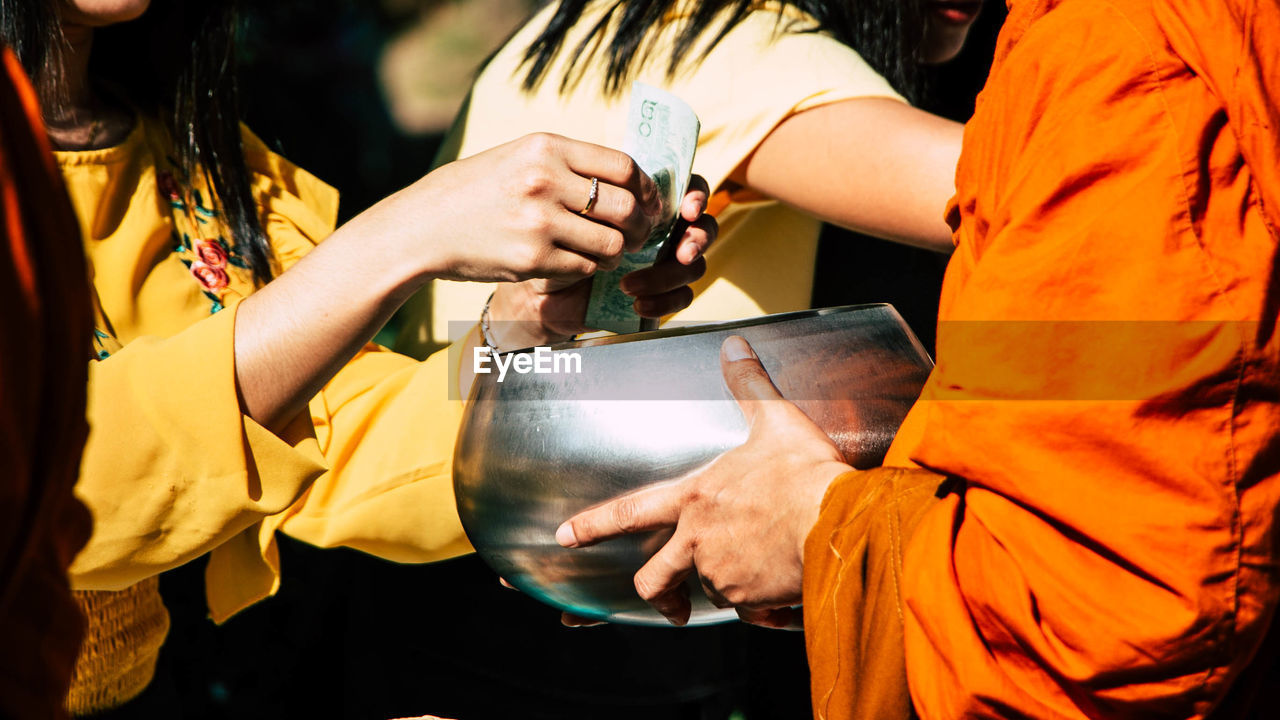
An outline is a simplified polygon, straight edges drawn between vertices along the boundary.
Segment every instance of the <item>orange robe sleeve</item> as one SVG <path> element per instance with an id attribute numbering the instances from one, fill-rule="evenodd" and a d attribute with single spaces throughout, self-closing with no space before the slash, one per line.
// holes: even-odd
<path id="1" fill-rule="evenodd" d="M 71 494 L 88 428 L 85 418 L 85 389 L 92 325 L 87 272 L 73 215 L 45 138 L 35 94 L 23 75 L 15 55 L 0 48 L 0 309 L 0 522 L 0 703 L 0 717 L 66 718 L 64 703 L 84 625 L 72 599 L 66 569 L 88 537 L 90 523 L 87 511 Z"/>
<path id="2" fill-rule="evenodd" d="M 805 542 L 803 594 L 806 651 L 809 662 L 814 716 L 817 720 L 906 719 L 912 706 L 904 676 L 903 615 L 901 591 L 903 544 L 935 503 L 942 478 L 925 470 L 885 467 L 842 474 L 831 483 L 821 507 L 820 516 Z"/>
<path id="3" fill-rule="evenodd" d="M 952 478 L 952 492 L 926 513 L 907 545 L 902 567 L 906 666 L 913 704 L 922 718 L 1204 717 L 1221 706 L 1258 651 L 1274 615 L 1280 578 L 1275 531 L 1280 488 L 1280 338 L 1276 332 L 1280 287 L 1275 211 L 1280 205 L 1280 130 L 1274 93 L 1280 90 L 1280 8 L 1273 2 L 1202 0 L 1014 0 L 988 83 L 966 132 L 952 213 L 957 245 L 942 293 L 936 370 L 889 454 Z"/>

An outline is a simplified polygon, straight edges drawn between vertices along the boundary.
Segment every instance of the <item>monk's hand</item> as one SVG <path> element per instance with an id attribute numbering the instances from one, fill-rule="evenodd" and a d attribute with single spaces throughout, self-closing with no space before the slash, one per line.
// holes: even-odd
<path id="1" fill-rule="evenodd" d="M 687 623 L 691 607 L 683 582 L 696 571 L 707 596 L 719 607 L 735 607 L 746 621 L 773 626 L 789 624 L 789 608 L 801 601 L 803 548 L 806 536 L 815 523 L 826 488 L 839 475 L 851 470 L 830 438 L 796 406 L 782 398 L 749 345 L 737 336 L 728 338 L 721 348 L 721 366 L 729 389 L 736 398 L 751 430 L 746 443 L 716 459 L 708 466 L 681 479 L 642 490 L 578 514 L 559 527 L 556 537 L 563 547 L 580 547 L 629 533 L 675 527 L 672 537 L 635 575 L 636 592 L 674 624 Z"/>
<path id="2" fill-rule="evenodd" d="M 499 286 L 490 304 L 491 319 L 495 324 L 493 333 L 499 346 L 505 350 L 556 342 L 593 329 L 585 326 L 584 320 L 591 291 L 591 277 L 567 280 L 563 278 L 537 279 Z M 694 175 L 680 208 L 680 216 L 688 224 L 673 255 L 647 268 L 634 271 L 621 279 L 622 291 L 635 298 L 633 306 L 641 317 L 657 318 L 683 310 L 692 302 L 693 292 L 690 285 L 702 277 L 706 269 L 704 254 L 716 238 L 718 227 L 714 218 L 705 214 L 710 192 L 704 178 Z"/>

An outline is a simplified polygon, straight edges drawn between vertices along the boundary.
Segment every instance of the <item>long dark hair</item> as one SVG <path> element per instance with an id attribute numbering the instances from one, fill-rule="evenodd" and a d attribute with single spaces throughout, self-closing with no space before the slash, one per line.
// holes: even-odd
<path id="1" fill-rule="evenodd" d="M 237 0 L 205 0 L 186 2 L 172 0 L 156 4 L 137 20 L 96 30 L 90 68 L 92 81 L 112 89 L 141 111 L 154 114 L 165 124 L 173 143 L 174 160 L 185 173 L 204 172 L 213 190 L 221 219 L 258 283 L 266 283 L 273 275 L 272 256 L 252 194 L 242 146 L 235 57 L 235 40 L 238 27 Z M 14 49 L 46 103 L 57 98 L 63 39 L 54 0 L 0 0 L 0 38 Z"/>
<path id="2" fill-rule="evenodd" d="M 796 8 L 814 19 L 806 26 L 785 28 L 789 31 L 826 33 L 857 51 L 867 63 L 908 99 L 917 102 L 923 90 L 918 55 L 924 32 L 924 16 L 919 0 L 781 0 L 780 4 Z M 620 92 L 638 63 L 646 61 L 650 47 L 645 37 L 677 4 L 677 0 L 615 0 L 574 51 L 574 58 L 559 86 L 562 93 L 574 82 L 574 69 L 592 61 L 597 48 L 603 47 L 608 64 L 603 88 L 608 95 Z M 712 23 L 723 11 L 725 18 L 694 63 L 698 62 L 754 9 L 759 0 L 695 0 L 679 28 L 667 69 L 668 79 L 676 75 L 700 36 L 712 29 Z M 527 92 L 538 86 L 562 46 L 570 29 L 578 22 L 585 7 L 594 0 L 561 0 L 547 25 L 526 51 L 524 64 L 530 67 L 522 85 Z M 610 25 L 617 22 L 610 36 Z"/>

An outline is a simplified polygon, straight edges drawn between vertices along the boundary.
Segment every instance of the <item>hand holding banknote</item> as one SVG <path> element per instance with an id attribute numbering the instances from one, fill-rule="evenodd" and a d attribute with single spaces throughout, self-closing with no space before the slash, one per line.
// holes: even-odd
<path id="1" fill-rule="evenodd" d="M 704 213 L 709 196 L 706 180 L 698 176 L 693 176 L 679 206 L 679 216 L 689 225 L 681 237 L 673 239 L 677 244 L 671 256 L 657 263 L 626 273 L 619 281 L 619 290 L 638 317 L 656 318 L 676 312 L 688 306 L 694 296 L 689 286 L 705 273 L 706 265 L 703 255 L 715 239 L 718 229 L 714 218 Z M 588 277 L 569 284 L 559 281 L 538 279 L 519 283 L 500 285 L 490 303 L 492 330 L 500 349 L 509 350 L 557 342 L 593 328 L 583 322 L 592 288 L 592 279 Z"/>
<path id="2" fill-rule="evenodd" d="M 501 350 L 516 349 L 563 339 L 588 330 L 605 330 L 620 333 L 642 330 L 642 318 L 655 320 L 688 306 L 693 297 L 689 286 L 706 272 L 702 254 L 716 235 L 715 220 L 703 214 L 710 194 L 706 181 L 690 174 L 701 124 L 694 112 L 683 100 L 658 88 L 636 82 L 632 87 L 623 150 L 650 179 L 658 194 L 656 215 L 647 207 L 645 213 L 610 207 L 626 194 L 612 191 L 603 184 L 593 187 L 581 214 L 601 222 L 609 222 L 604 216 L 626 218 L 618 227 L 633 235 L 648 235 L 640 248 L 629 246 L 617 268 L 602 270 L 584 281 L 535 280 L 499 288 L 490 302 L 494 338 Z M 508 318 L 535 318 L 538 323 L 502 321 Z"/>
<path id="3" fill-rule="evenodd" d="M 633 83 L 623 150 L 654 180 L 661 203 L 660 214 L 648 239 L 640 249 L 624 255 L 618 268 L 598 272 L 594 277 L 586 317 L 587 327 L 619 333 L 627 333 L 649 328 L 642 326 L 640 314 L 622 284 L 623 278 L 672 254 L 670 249 L 663 253 L 665 243 L 678 223 L 677 211 L 689 185 L 700 127 L 700 122 L 690 106 L 673 94 L 637 81 Z M 679 238 L 672 238 L 670 242 L 679 242 Z"/>

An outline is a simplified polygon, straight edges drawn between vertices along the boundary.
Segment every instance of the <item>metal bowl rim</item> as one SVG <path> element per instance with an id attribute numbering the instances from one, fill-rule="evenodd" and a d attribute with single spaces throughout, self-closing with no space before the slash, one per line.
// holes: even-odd
<path id="1" fill-rule="evenodd" d="M 859 304 L 809 309 L 758 316 L 749 318 L 660 328 L 656 330 L 612 335 L 567 341 L 550 345 L 550 350 L 557 351 L 618 344 L 673 337 L 678 337 L 766 325 L 850 312 L 863 311 L 879 308 L 888 308 L 894 316 L 900 318 L 895 308 L 889 303 L 865 303 Z M 502 355 L 534 352 L 534 346 L 507 351 L 500 351 Z"/>

